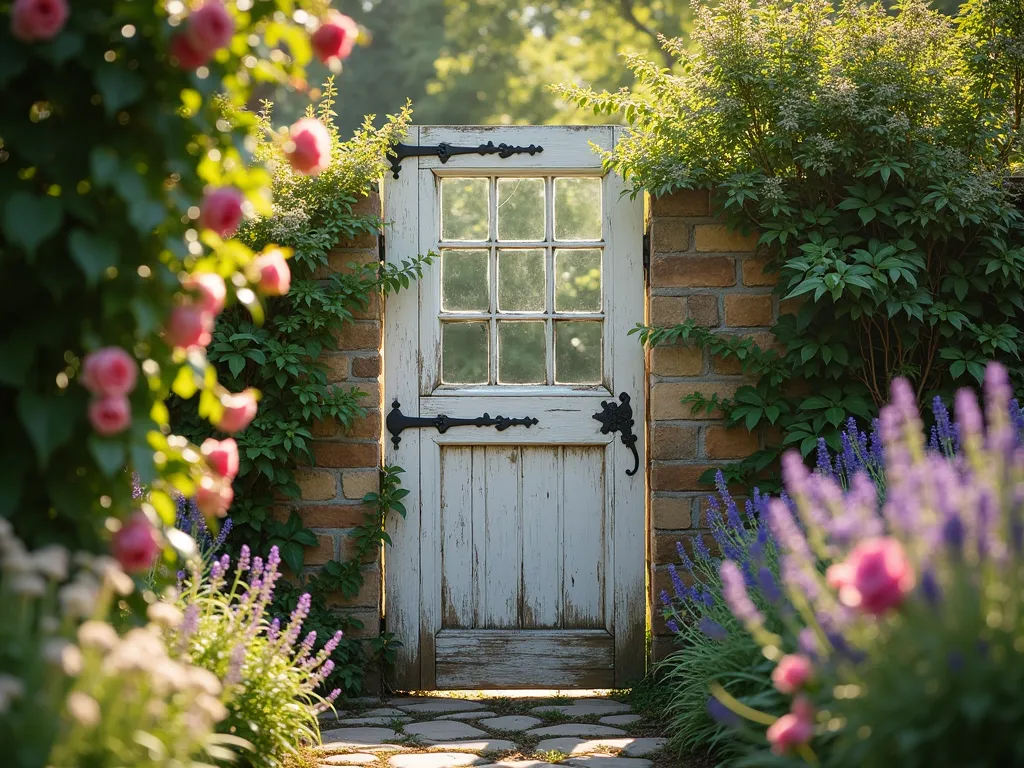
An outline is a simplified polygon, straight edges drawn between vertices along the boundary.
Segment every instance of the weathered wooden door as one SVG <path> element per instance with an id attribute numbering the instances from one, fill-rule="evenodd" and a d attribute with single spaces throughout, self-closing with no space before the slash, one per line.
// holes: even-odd
<path id="1" fill-rule="evenodd" d="M 412 128 L 407 143 L 423 147 L 477 147 L 488 142 L 543 150 L 515 153 L 428 155 L 403 158 L 397 179 L 389 175 L 384 188 L 387 258 L 394 262 L 433 250 L 440 256 L 414 289 L 388 299 L 384 343 L 387 462 L 404 467 L 409 516 L 392 520 L 386 567 L 386 627 L 402 642 L 394 677 L 399 688 L 613 687 L 639 680 L 645 667 L 645 491 L 644 428 L 643 348 L 626 332 L 643 317 L 642 202 L 623 195 L 623 180 L 604 171 L 590 144 L 611 148 L 620 130 L 613 127 Z M 634 443 L 625 431 L 601 431 L 625 409 L 623 394 L 632 410 Z M 459 420 L 479 419 L 480 425 L 457 425 Z"/>

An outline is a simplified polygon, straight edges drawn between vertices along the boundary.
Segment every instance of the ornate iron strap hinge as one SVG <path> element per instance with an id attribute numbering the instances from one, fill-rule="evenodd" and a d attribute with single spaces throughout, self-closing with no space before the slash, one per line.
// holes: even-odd
<path id="1" fill-rule="evenodd" d="M 605 434 L 620 432 L 620 441 L 631 450 L 634 458 L 634 465 L 632 470 L 625 470 L 628 476 L 634 476 L 639 468 L 639 456 L 636 448 L 637 436 L 633 434 L 632 429 L 634 425 L 633 415 L 629 395 L 624 392 L 619 395 L 620 404 L 613 401 L 601 401 L 602 411 L 593 415 L 594 419 L 602 423 L 600 433 Z"/>
<path id="2" fill-rule="evenodd" d="M 402 160 L 408 157 L 431 156 L 436 155 L 444 165 L 454 155 L 478 154 L 483 156 L 497 154 L 500 158 L 505 159 L 513 155 L 526 153 L 532 155 L 543 152 L 543 147 L 539 145 L 515 146 L 503 143 L 495 145 L 492 140 L 475 147 L 463 147 L 453 146 L 445 142 L 441 142 L 435 146 L 421 145 L 409 145 L 402 143 L 396 144 L 388 156 L 391 171 L 395 179 L 399 178 Z"/>
<path id="3" fill-rule="evenodd" d="M 401 432 L 408 428 L 433 427 L 443 435 L 450 427 L 465 426 L 473 426 L 480 427 L 493 426 L 499 431 L 503 431 L 513 426 L 524 426 L 528 428 L 538 423 L 538 419 L 531 417 L 512 418 L 499 415 L 493 418 L 486 413 L 479 417 L 467 418 L 454 418 L 443 414 L 432 417 L 412 417 L 401 414 L 400 405 L 396 398 L 386 419 L 385 424 L 392 437 L 392 442 L 395 448 L 399 446 Z"/>

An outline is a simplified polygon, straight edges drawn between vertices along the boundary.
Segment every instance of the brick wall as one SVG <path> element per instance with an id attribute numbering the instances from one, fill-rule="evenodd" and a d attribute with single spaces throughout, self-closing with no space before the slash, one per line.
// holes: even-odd
<path id="1" fill-rule="evenodd" d="M 365 494 L 377 491 L 379 483 L 381 416 L 381 356 L 382 308 L 379 297 L 374 296 L 367 310 L 356 313 L 355 321 L 344 325 L 338 337 L 339 350 L 323 354 L 330 384 L 347 388 L 356 387 L 368 395 L 360 401 L 368 414 L 345 433 L 338 422 L 317 422 L 314 427 L 314 466 L 299 469 L 297 477 L 302 499 L 296 506 L 306 525 L 316 532 L 319 542 L 317 546 L 307 548 L 305 558 L 306 568 L 315 568 L 335 559 L 350 560 L 353 549 L 350 534 L 355 526 L 360 525 L 367 510 L 361 501 Z M 347 632 L 349 637 L 376 637 L 380 629 L 382 582 L 380 552 L 363 564 L 364 586 L 355 598 L 343 601 L 339 594 L 331 603 L 362 621 L 364 629 Z M 374 263 L 379 259 L 377 236 L 363 235 L 354 240 L 340 242 L 330 254 L 328 266 L 319 275 L 325 278 L 329 273 L 350 271 L 350 264 Z M 356 204 L 356 212 L 380 214 L 380 198 L 374 194 Z M 369 691 L 376 692 L 380 687 L 379 675 L 367 674 L 366 684 Z"/>
<path id="2" fill-rule="evenodd" d="M 650 518 L 651 600 L 655 658 L 662 658 L 673 646 L 661 616 L 660 591 L 672 591 L 666 565 L 678 561 L 675 544 L 680 541 L 690 550 L 694 537 L 707 533 L 693 524 L 711 488 L 697 481 L 706 469 L 750 455 L 760 447 L 759 436 L 740 428 L 725 428 L 719 412 L 691 414 L 691 407 L 680 402 L 683 397 L 694 392 L 728 398 L 745 382 L 736 358 L 720 359 L 691 345 L 659 346 L 648 353 L 649 386 Z M 753 337 L 764 347 L 774 339 L 768 331 L 778 314 L 778 299 L 773 295 L 774 275 L 764 273 L 764 257 L 755 253 L 756 237 L 733 231 L 711 215 L 709 196 L 706 191 L 683 191 L 651 200 L 650 217 L 651 256 L 648 303 L 648 324 L 659 326 L 678 324 L 691 317 L 700 326 Z"/>

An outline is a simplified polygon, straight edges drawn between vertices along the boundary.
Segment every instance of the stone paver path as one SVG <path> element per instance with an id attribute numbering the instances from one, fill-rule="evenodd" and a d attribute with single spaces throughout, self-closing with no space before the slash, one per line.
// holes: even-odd
<path id="1" fill-rule="evenodd" d="M 572 698 L 559 696 L 513 697 L 474 695 L 463 698 L 440 695 L 346 701 L 346 711 L 335 718 L 321 717 L 322 741 L 320 768 L 340 766 L 371 766 L 375 768 L 459 768 L 467 765 L 482 768 L 549 768 L 558 765 L 585 768 L 660 768 L 676 765 L 663 750 L 665 743 L 629 705 L 609 698 Z"/>

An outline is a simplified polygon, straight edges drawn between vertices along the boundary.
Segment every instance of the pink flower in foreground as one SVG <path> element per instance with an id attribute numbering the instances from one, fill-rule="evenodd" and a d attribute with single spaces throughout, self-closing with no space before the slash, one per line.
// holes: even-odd
<path id="1" fill-rule="evenodd" d="M 199 221 L 200 226 L 210 229 L 222 237 L 227 237 L 233 234 L 238 228 L 242 220 L 244 197 L 240 191 L 233 187 L 220 187 L 212 190 L 206 194 L 202 203 Z"/>
<path id="2" fill-rule="evenodd" d="M 236 433 L 246 428 L 257 413 L 257 403 L 255 391 L 251 388 L 239 393 L 223 395 L 220 400 L 223 409 L 223 413 L 215 425 L 220 430 L 230 433 Z"/>
<path id="3" fill-rule="evenodd" d="M 137 572 L 147 570 L 152 567 L 160 550 L 156 531 L 146 516 L 142 512 L 137 512 L 122 524 L 121 528 L 114 534 L 111 547 L 112 553 L 126 572 Z"/>
<path id="4" fill-rule="evenodd" d="M 182 304 L 174 307 L 170 313 L 165 331 L 165 339 L 171 346 L 186 348 L 197 346 L 206 346 L 212 338 L 213 316 L 199 305 L 191 304 Z"/>
<path id="5" fill-rule="evenodd" d="M 180 68 L 186 70 L 194 70 L 208 63 L 211 58 L 212 54 L 197 49 L 185 33 L 178 33 L 171 38 L 169 46 L 169 54 L 176 65 Z"/>
<path id="6" fill-rule="evenodd" d="M 331 137 L 326 127 L 316 118 L 303 118 L 292 125 L 289 131 L 289 138 L 285 145 L 284 151 L 293 170 L 301 174 L 316 175 L 329 166 L 331 154 Z"/>
<path id="7" fill-rule="evenodd" d="M 111 436 L 122 432 L 130 426 L 132 420 L 131 415 L 131 407 L 126 395 L 107 395 L 91 400 L 87 409 L 87 417 L 94 430 L 102 436 Z"/>
<path id="8" fill-rule="evenodd" d="M 197 295 L 199 308 L 212 315 L 217 315 L 223 310 L 226 297 L 226 286 L 223 278 L 219 274 L 208 272 L 192 273 L 184 284 L 187 289 L 195 291 Z"/>
<path id="9" fill-rule="evenodd" d="M 127 395 L 136 387 L 138 367 L 134 358 L 122 348 L 112 346 L 100 349 L 88 354 L 83 362 L 81 382 L 85 388 L 95 395 Z"/>
<path id="10" fill-rule="evenodd" d="M 814 712 L 813 707 L 807 699 L 799 698 L 793 702 L 790 713 L 784 715 L 774 722 L 767 730 L 766 735 L 771 747 L 772 752 L 778 755 L 784 754 L 793 748 L 806 743 L 810 740 L 814 732 Z"/>
<path id="11" fill-rule="evenodd" d="M 860 542 L 851 552 L 845 562 L 830 567 L 826 577 L 829 584 L 839 590 L 840 601 L 847 606 L 859 608 L 867 613 L 876 615 L 881 614 L 899 605 L 915 584 L 914 572 L 899 541 L 889 537 L 881 537 Z"/>
<path id="12" fill-rule="evenodd" d="M 15 0 L 10 11 L 11 18 L 10 29 L 13 36 L 21 41 L 29 42 L 53 39 L 63 28 L 69 15 L 67 0 Z"/>
<path id="13" fill-rule="evenodd" d="M 813 675 L 813 665 L 809 658 L 801 654 L 787 654 L 779 661 L 772 673 L 772 680 L 776 688 L 781 692 L 787 694 L 792 694 L 804 686 Z"/>
<path id="14" fill-rule="evenodd" d="M 197 507 L 205 517 L 225 517 L 233 500 L 234 494 L 230 479 L 205 474 L 200 480 L 195 495 L 195 502 Z"/>
<path id="15" fill-rule="evenodd" d="M 237 475 L 239 467 L 239 457 L 237 444 L 234 439 L 230 438 L 219 441 L 213 438 L 209 438 L 203 442 L 200 450 L 210 468 L 223 477 L 231 479 Z"/>
<path id="16" fill-rule="evenodd" d="M 290 270 L 282 252 L 278 249 L 272 249 L 262 254 L 253 261 L 253 271 L 258 273 L 258 288 L 264 295 L 273 296 L 285 295 L 290 290 Z"/>
<path id="17" fill-rule="evenodd" d="M 353 19 L 332 9 L 318 29 L 313 33 L 310 41 L 317 58 L 321 61 L 326 63 L 334 59 L 343 60 L 349 56 L 355 44 L 358 34 L 358 26 Z"/>
<path id="18" fill-rule="evenodd" d="M 190 13 L 187 19 L 185 33 L 193 49 L 208 56 L 227 45 L 230 41 L 234 30 L 234 21 L 222 3 L 218 0 L 208 0 L 199 8 Z"/>

